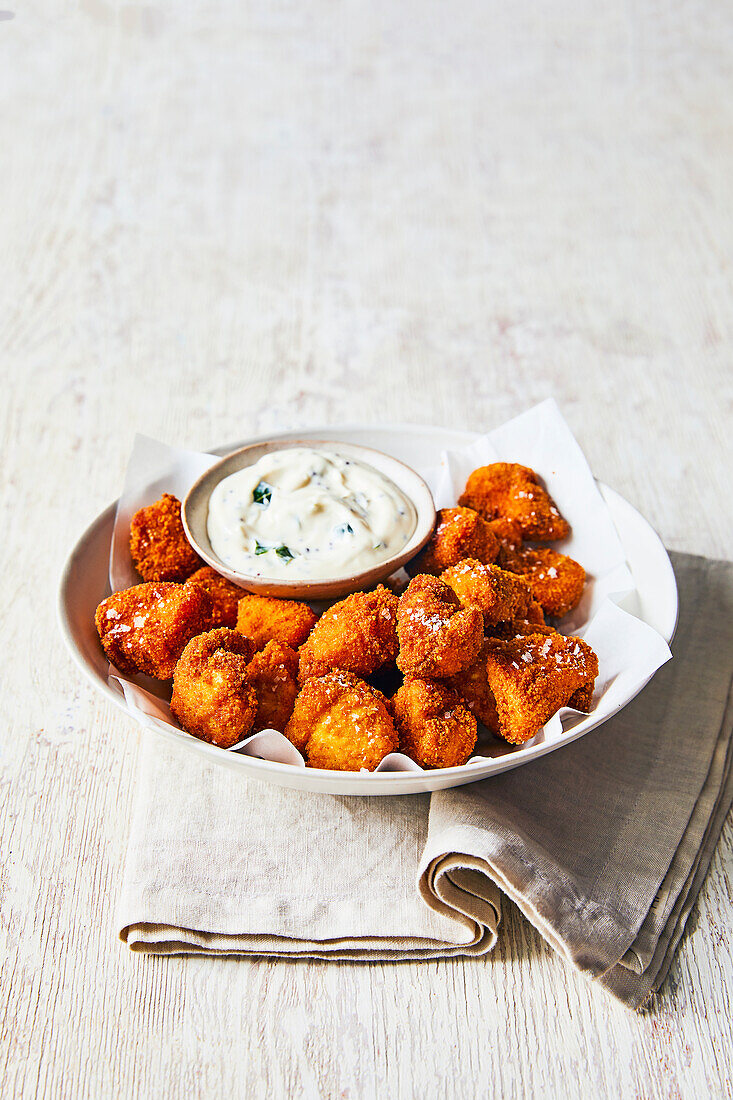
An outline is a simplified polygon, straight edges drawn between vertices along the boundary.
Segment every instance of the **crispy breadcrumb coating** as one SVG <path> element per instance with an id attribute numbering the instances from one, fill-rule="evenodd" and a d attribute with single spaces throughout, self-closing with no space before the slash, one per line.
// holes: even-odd
<path id="1" fill-rule="evenodd" d="M 247 594 L 242 596 L 239 600 L 236 628 L 254 642 L 256 650 L 262 649 L 269 641 L 273 640 L 296 649 L 305 641 L 318 618 L 308 604 L 286 599 L 280 599 Z"/>
<path id="2" fill-rule="evenodd" d="M 110 662 L 123 672 L 133 674 L 141 672 L 159 679 L 169 679 L 180 656 L 190 639 L 210 627 L 212 612 L 211 601 L 204 589 L 168 582 L 148 582 L 112 594 L 100 603 L 95 614 L 95 622 L 103 648 Z"/>
<path id="3" fill-rule="evenodd" d="M 487 674 L 489 685 L 496 700 L 499 735 L 511 743 L 520 744 L 532 738 L 561 707 L 567 705 L 578 690 L 587 688 L 593 684 L 598 673 L 598 660 L 591 647 L 579 638 L 555 634 L 520 637 L 506 641 L 491 639 L 487 645 Z"/>
<path id="4" fill-rule="evenodd" d="M 585 583 L 585 571 L 582 566 L 571 558 L 548 547 L 536 548 L 525 547 L 516 554 L 512 571 L 522 575 L 526 578 L 535 599 L 547 614 L 560 618 L 576 607 L 582 596 Z"/>
<path id="5" fill-rule="evenodd" d="M 394 662 L 397 652 L 396 618 L 398 598 L 382 584 L 373 591 L 355 593 L 332 605 L 322 616 L 301 648 L 299 678 L 301 684 L 311 677 L 320 677 L 335 669 L 351 672 L 361 677 L 369 676 Z"/>
<path id="6" fill-rule="evenodd" d="M 499 543 L 489 524 L 475 511 L 468 508 L 457 507 L 439 510 L 433 535 L 424 548 L 405 568 L 411 576 L 422 574 L 438 575 L 445 569 L 468 557 L 487 563 L 495 561 L 499 550 Z"/>
<path id="7" fill-rule="evenodd" d="M 255 690 L 257 698 L 257 711 L 252 728 L 252 732 L 257 732 L 263 729 L 274 729 L 283 732 L 291 716 L 298 691 L 297 679 L 298 655 L 294 650 L 275 641 L 271 641 L 260 651 L 256 653 L 247 666 L 247 679 Z"/>
<path id="8" fill-rule="evenodd" d="M 470 474 L 464 492 L 459 498 L 459 505 L 473 508 L 489 521 L 501 517 L 514 521 L 521 527 L 523 539 L 546 541 L 566 538 L 570 530 L 569 524 L 561 515 L 554 502 L 532 469 L 515 463 L 501 462 L 478 468 Z"/>
<path id="9" fill-rule="evenodd" d="M 545 619 L 544 612 L 541 606 L 537 601 L 533 599 L 530 602 L 526 615 L 526 617 L 529 622 L 539 626 L 545 626 Z"/>
<path id="10" fill-rule="evenodd" d="M 586 684 L 579 688 L 571 697 L 566 705 L 582 712 L 589 713 L 592 708 L 592 701 L 595 683 L 594 680 L 589 680 Z"/>
<path id="11" fill-rule="evenodd" d="M 374 770 L 385 756 L 398 748 L 398 736 L 382 694 L 349 672 L 337 671 L 307 681 L 297 697 L 292 716 L 285 729 L 285 736 L 303 753 L 310 767 L 345 771 Z"/>
<path id="12" fill-rule="evenodd" d="M 517 552 L 521 550 L 523 545 L 522 530 L 520 526 L 516 521 L 500 517 L 493 520 L 487 521 L 499 543 L 499 549 L 495 564 L 504 569 L 516 572 L 518 570 L 511 568 L 517 559 Z"/>
<path id="13" fill-rule="evenodd" d="M 456 692 L 443 683 L 420 679 L 408 678 L 391 701 L 391 709 L 399 735 L 399 749 L 425 769 L 434 769 L 464 765 L 471 756 L 477 738 L 477 720 L 463 703 Z"/>
<path id="14" fill-rule="evenodd" d="M 438 578 L 428 575 L 419 575 L 413 579 L 400 599 L 397 617 L 397 628 L 399 643 L 398 668 L 407 675 L 427 679 L 449 677 L 472 665 L 482 644 L 483 632 L 483 620 L 480 612 L 470 608 L 462 608 L 453 590 Z"/>
<path id="15" fill-rule="evenodd" d="M 246 674 L 253 651 L 252 643 L 238 632 L 227 628 L 219 628 L 194 637 L 185 648 L 175 668 L 171 704 L 171 712 L 185 730 L 197 738 L 226 749 L 246 737 L 251 730 L 257 709 L 257 695 Z"/>
<path id="16" fill-rule="evenodd" d="M 244 594 L 242 589 L 218 573 L 211 567 L 205 566 L 192 574 L 186 581 L 186 585 L 197 584 L 207 591 L 211 599 L 213 608 L 212 623 L 213 628 L 221 627 L 236 628 L 238 608 L 238 604 Z"/>
<path id="17" fill-rule="evenodd" d="M 505 640 L 511 640 L 515 638 L 529 636 L 535 634 L 549 635 L 559 633 L 554 627 L 548 624 L 532 622 L 526 619 L 514 619 L 510 621 L 497 623 L 488 630 L 488 636 Z"/>
<path id="18" fill-rule="evenodd" d="M 472 559 L 467 559 L 444 571 L 440 578 L 452 589 L 463 606 L 480 610 L 483 616 L 484 625 L 487 630 L 497 622 L 529 617 L 531 611 L 534 617 L 538 609 L 532 608 L 533 600 L 528 583 L 522 578 L 495 565 L 485 565 Z"/>
<path id="19" fill-rule="evenodd" d="M 181 518 L 181 502 L 174 496 L 165 492 L 158 501 L 141 509 L 132 517 L 130 529 L 130 552 L 136 569 L 145 581 L 183 581 L 204 564 L 188 542 Z"/>
<path id="20" fill-rule="evenodd" d="M 489 686 L 486 668 L 486 661 L 488 653 L 488 638 L 483 644 L 475 661 L 468 669 L 449 678 L 446 683 L 456 691 L 470 711 L 484 726 L 495 732 L 498 728 L 498 718 L 495 699 Z"/>

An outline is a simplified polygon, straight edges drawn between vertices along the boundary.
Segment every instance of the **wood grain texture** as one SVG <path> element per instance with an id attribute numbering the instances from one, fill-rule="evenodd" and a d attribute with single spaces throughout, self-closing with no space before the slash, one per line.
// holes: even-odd
<path id="1" fill-rule="evenodd" d="M 14 19 L 0 21 L 0 257 L 0 399 L 3 665 L 0 681 L 0 1094 L 9 1097 L 271 1096 L 276 1097 L 731 1096 L 733 832 L 729 822 L 669 981 L 650 1014 L 636 1018 L 562 964 L 518 913 L 507 906 L 498 950 L 490 958 L 406 964 L 362 965 L 135 957 L 117 942 L 114 923 L 140 734 L 87 688 L 64 651 L 54 620 L 55 588 L 64 557 L 83 526 L 117 494 L 134 432 L 143 431 L 175 444 L 203 447 L 267 430 L 350 420 L 432 422 L 475 429 L 492 426 L 551 393 L 557 397 L 595 472 L 644 511 L 671 548 L 729 557 L 733 540 L 730 497 L 733 330 L 733 141 L 733 10 L 728 3 L 562 0 L 551 5 L 344 0 L 156 4 L 49 0 L 18 5 Z"/>

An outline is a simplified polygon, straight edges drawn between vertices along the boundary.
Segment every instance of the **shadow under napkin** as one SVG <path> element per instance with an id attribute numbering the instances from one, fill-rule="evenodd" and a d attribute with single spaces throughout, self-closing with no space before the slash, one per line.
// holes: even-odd
<path id="1" fill-rule="evenodd" d="M 500 911 L 499 889 L 506 891 L 556 950 L 628 1004 L 637 1008 L 662 980 L 706 870 L 731 799 L 729 692 L 733 667 L 733 564 L 674 554 L 680 597 L 680 619 L 671 660 L 622 714 L 579 741 L 534 763 L 471 786 L 440 792 L 428 796 L 357 799 L 301 793 L 235 777 L 224 768 L 202 767 L 197 758 L 146 735 L 119 916 L 120 936 L 135 950 L 157 953 L 242 954 L 374 961 L 485 953 L 494 946 Z"/>

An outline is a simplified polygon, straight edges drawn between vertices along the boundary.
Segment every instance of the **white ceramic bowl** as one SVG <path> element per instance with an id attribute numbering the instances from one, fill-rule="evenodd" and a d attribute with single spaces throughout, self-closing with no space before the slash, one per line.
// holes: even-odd
<path id="1" fill-rule="evenodd" d="M 384 452 L 345 441 L 300 438 L 289 440 L 278 438 L 250 444 L 231 453 L 204 473 L 191 488 L 182 504 L 182 517 L 187 536 L 199 555 L 220 574 L 248 591 L 265 596 L 307 600 L 332 599 L 372 587 L 389 576 L 416 555 L 429 539 L 435 524 L 436 512 L 431 492 L 422 477 L 407 464 Z M 207 524 L 210 495 L 221 480 L 255 463 L 266 454 L 289 448 L 318 448 L 357 460 L 376 469 L 392 481 L 414 506 L 415 526 L 408 541 L 400 551 L 367 569 L 317 581 L 311 581 L 254 577 L 228 567 L 214 552 L 208 536 Z"/>
<path id="2" fill-rule="evenodd" d="M 573 742 L 604 721 L 591 714 L 558 740 L 516 748 L 497 744 L 495 758 L 460 767 L 417 773 L 352 773 L 295 767 L 226 751 L 196 739 L 171 726 L 156 726 L 147 736 L 162 736 L 188 750 L 199 754 L 202 761 L 217 763 L 243 775 L 291 788 L 338 795 L 398 795 L 424 792 L 467 784 L 516 767 Z M 110 592 L 108 580 L 109 552 L 116 507 L 114 502 L 90 525 L 71 552 L 62 576 L 59 595 L 59 622 L 71 654 L 87 678 L 116 705 L 127 710 L 120 686 L 108 678 L 108 663 L 100 645 L 94 623 L 95 606 Z M 626 608 L 650 625 L 669 642 L 673 635 L 677 618 L 677 592 L 674 572 L 663 544 L 648 522 L 616 492 L 600 483 L 599 488 L 611 512 L 637 588 L 636 604 Z M 399 426 L 346 426 L 339 429 L 340 438 L 358 445 L 374 446 L 413 466 L 428 468 L 442 449 L 458 448 L 475 440 L 476 434 L 435 427 Z M 308 430 L 310 439 L 328 440 L 334 434 L 332 428 Z M 224 454 L 241 447 L 242 443 L 216 449 L 213 453 Z M 283 433 L 282 439 L 297 439 L 300 432 Z M 617 711 L 639 693 L 640 687 L 620 704 Z"/>

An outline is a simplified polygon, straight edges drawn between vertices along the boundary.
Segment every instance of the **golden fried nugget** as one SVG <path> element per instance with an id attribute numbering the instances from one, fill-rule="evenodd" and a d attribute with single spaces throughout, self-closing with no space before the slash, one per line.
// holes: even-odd
<path id="1" fill-rule="evenodd" d="M 212 628 L 223 627 L 236 628 L 238 609 L 238 604 L 243 595 L 243 590 L 210 567 L 206 566 L 193 573 L 186 581 L 186 585 L 197 584 L 209 593 L 212 603 Z"/>
<path id="2" fill-rule="evenodd" d="M 515 463 L 500 462 L 476 469 L 469 476 L 464 492 L 459 498 L 459 505 L 473 508 L 489 521 L 501 517 L 514 521 L 520 526 L 523 538 L 540 541 L 563 539 L 569 534 L 570 527 L 532 469 Z"/>
<path id="3" fill-rule="evenodd" d="M 495 564 L 504 569 L 517 572 L 511 567 L 516 560 L 517 553 L 523 547 L 522 530 L 519 523 L 502 517 L 488 521 L 491 529 L 500 544 Z"/>
<path id="4" fill-rule="evenodd" d="M 468 557 L 487 563 L 495 561 L 499 550 L 499 543 L 489 524 L 476 512 L 471 509 L 458 507 L 439 510 L 433 535 L 424 548 L 405 568 L 412 577 L 418 574 L 438 575 L 446 568 Z"/>
<path id="5" fill-rule="evenodd" d="M 270 641 L 277 641 L 296 650 L 305 641 L 317 620 L 316 616 L 308 604 L 292 600 L 252 595 L 244 595 L 239 599 L 236 629 L 251 639 L 259 651 Z"/>
<path id="6" fill-rule="evenodd" d="M 576 692 L 593 684 L 598 673 L 598 659 L 592 648 L 579 638 L 554 634 L 522 637 L 507 641 L 490 639 L 487 646 L 487 674 L 489 685 L 496 700 L 499 735 L 511 743 L 520 744 L 532 738 L 561 707 L 567 705 Z"/>
<path id="7" fill-rule="evenodd" d="M 146 581 L 184 581 L 196 570 L 204 564 L 188 541 L 181 518 L 181 502 L 174 496 L 165 492 L 158 501 L 139 510 L 132 518 L 130 529 L 130 552 L 136 569 Z"/>
<path id="8" fill-rule="evenodd" d="M 441 580 L 430 575 L 419 575 L 413 579 L 400 599 L 397 616 L 397 630 L 399 641 L 398 668 L 407 675 L 418 678 L 444 678 L 455 674 L 472 665 L 481 646 L 483 637 L 483 618 L 477 609 L 463 608 L 452 589 Z"/>
<path id="9" fill-rule="evenodd" d="M 425 769 L 434 769 L 464 765 L 470 757 L 477 739 L 477 720 L 463 703 L 456 692 L 444 684 L 428 680 L 408 678 L 390 702 L 399 737 L 399 749 Z"/>
<path id="10" fill-rule="evenodd" d="M 297 679 L 298 655 L 294 650 L 275 641 L 271 641 L 260 651 L 256 653 L 247 666 L 247 677 L 250 684 L 254 687 L 257 698 L 257 711 L 252 728 L 252 733 L 264 729 L 275 729 L 282 732 L 291 716 L 298 691 Z"/>
<path id="11" fill-rule="evenodd" d="M 110 595 L 96 608 L 95 621 L 102 645 L 110 662 L 123 672 L 132 673 L 142 672 L 159 679 L 169 679 L 181 654 L 191 638 L 210 627 L 212 613 L 211 600 L 204 590 L 195 586 L 189 587 L 171 582 L 147 582 Z"/>
<path id="12" fill-rule="evenodd" d="M 297 697 L 292 716 L 285 729 L 285 736 L 303 753 L 310 767 L 345 771 L 374 770 L 384 757 L 398 748 L 398 736 L 382 694 L 349 672 L 337 671 L 307 681 Z"/>
<path id="13" fill-rule="evenodd" d="M 446 682 L 455 691 L 475 717 L 486 727 L 495 732 L 498 728 L 498 718 L 494 696 L 489 686 L 486 668 L 488 638 L 483 644 L 475 661 L 468 669 L 449 678 Z"/>
<path id="14" fill-rule="evenodd" d="M 372 592 L 357 592 L 331 606 L 322 616 L 301 648 L 299 678 L 301 683 L 312 677 L 320 677 L 335 669 L 351 672 L 361 677 L 367 676 L 394 662 L 397 652 L 396 617 L 398 597 L 381 584 Z"/>
<path id="15" fill-rule="evenodd" d="M 194 637 L 187 645 L 175 667 L 170 711 L 185 730 L 195 737 L 226 749 L 246 737 L 252 728 L 257 708 L 257 695 L 248 678 L 248 664 L 253 654 L 252 642 L 238 632 L 227 628 L 219 628 Z"/>
<path id="16" fill-rule="evenodd" d="M 537 609 L 531 607 L 533 602 L 531 590 L 525 579 L 494 565 L 486 565 L 471 559 L 466 559 L 442 573 L 441 580 L 450 586 L 463 606 L 469 608 L 476 608 L 481 611 L 486 629 L 501 621 L 509 621 L 516 618 L 528 618 L 530 613 L 536 617 Z"/>
<path id="17" fill-rule="evenodd" d="M 539 548 L 524 547 L 515 556 L 513 571 L 525 577 L 535 599 L 547 614 L 560 618 L 576 607 L 582 596 L 585 583 L 585 571 L 582 566 L 571 558 L 547 547 Z"/>
<path id="18" fill-rule="evenodd" d="M 521 549 L 523 541 L 522 534 L 522 529 L 519 523 L 514 520 L 503 517 L 497 517 L 497 518 L 487 521 L 492 531 L 500 544 L 506 546 L 510 549 L 514 550 Z"/>

